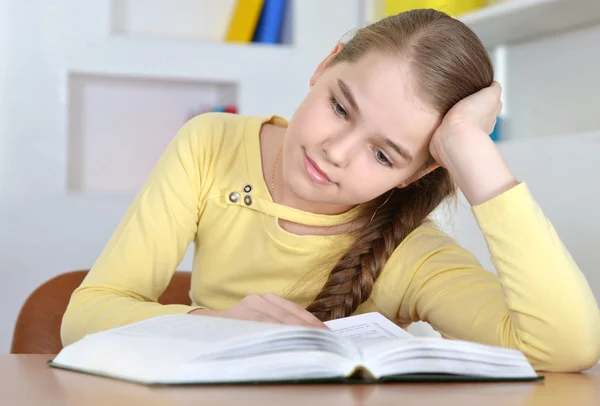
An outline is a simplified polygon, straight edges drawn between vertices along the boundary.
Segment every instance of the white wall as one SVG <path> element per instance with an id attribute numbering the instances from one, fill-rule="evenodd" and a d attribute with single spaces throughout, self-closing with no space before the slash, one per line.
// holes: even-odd
<path id="1" fill-rule="evenodd" d="M 4 141 L 4 148 L 0 152 L 0 160 L 2 179 L 0 192 L 5 196 L 52 193 L 63 188 L 65 175 L 63 164 L 66 152 L 64 107 L 67 97 L 66 87 L 65 62 L 71 47 L 96 40 L 105 32 L 108 21 L 103 20 L 103 2 L 96 1 L 85 4 L 71 0 L 49 1 L 36 0 L 25 2 L 14 0 L 2 0 L 0 4 L 0 28 L 3 32 L 0 52 L 2 63 L 0 88 L 4 117 L 1 137 Z"/>
<path id="2" fill-rule="evenodd" d="M 104 26 L 99 2 L 91 2 L 85 7 L 74 1 L 21 1 L 0 0 L 0 252 L 0 275 L 4 289 L 0 301 L 0 352 L 8 352 L 13 322 L 22 303 L 30 291 L 41 282 L 58 273 L 61 266 L 77 267 L 88 263 L 95 246 L 77 242 L 80 238 L 89 241 L 90 236 L 101 235 L 95 228 L 103 226 L 102 213 L 110 212 L 110 204 L 95 199 L 87 213 L 95 217 L 88 217 L 75 207 L 78 203 L 65 198 L 62 193 L 65 181 L 65 169 L 63 165 L 66 155 L 63 112 L 66 98 L 64 67 L 68 46 L 95 39 L 102 31 Z M 86 232 L 83 227 L 74 232 L 72 228 L 85 225 L 91 226 L 91 230 Z M 94 211 L 94 204 L 101 208 L 99 213 Z"/>
<path id="3" fill-rule="evenodd" d="M 517 138 L 563 134 L 567 132 L 581 132 L 598 130 L 600 126 L 598 119 L 598 94 L 600 94 L 600 26 L 594 26 L 554 37 L 507 47 L 507 102 L 509 116 L 506 129 L 508 138 Z"/>

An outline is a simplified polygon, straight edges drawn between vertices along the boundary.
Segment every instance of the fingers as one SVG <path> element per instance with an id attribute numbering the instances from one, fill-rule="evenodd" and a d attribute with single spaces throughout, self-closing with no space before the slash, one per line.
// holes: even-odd
<path id="1" fill-rule="evenodd" d="M 493 99 L 500 101 L 502 94 L 502 87 L 499 82 L 495 81 L 493 81 L 491 85 L 487 88 L 482 89 L 482 92 L 486 93 L 487 95 Z"/>
<path id="2" fill-rule="evenodd" d="M 262 295 L 249 295 L 242 301 L 247 309 L 257 313 L 250 318 L 260 321 L 272 322 L 291 325 L 298 325 L 316 327 L 322 327 L 327 328 L 323 323 L 303 308 L 274 294 L 266 294 Z"/>
<path id="3" fill-rule="evenodd" d="M 312 325 L 319 327 L 325 327 L 327 326 L 311 313 L 302 307 L 295 303 L 282 298 L 279 296 L 272 293 L 268 293 L 261 296 L 264 297 L 263 298 L 282 309 L 283 309 Z"/>
<path id="4" fill-rule="evenodd" d="M 493 132 L 495 127 L 497 123 L 497 119 L 495 119 L 491 125 L 492 126 L 487 128 L 487 133 L 488 135 L 492 133 Z"/>
<path id="5" fill-rule="evenodd" d="M 500 84 L 496 81 L 494 81 L 490 87 L 494 94 L 492 100 L 496 100 L 495 107 L 493 111 L 493 115 L 499 116 L 503 108 L 503 103 L 501 99 L 502 92 L 502 88 Z"/>
<path id="6" fill-rule="evenodd" d="M 496 91 L 500 93 L 502 93 L 502 87 L 499 82 L 498 82 L 494 80 L 490 86 L 490 88 L 492 88 Z"/>

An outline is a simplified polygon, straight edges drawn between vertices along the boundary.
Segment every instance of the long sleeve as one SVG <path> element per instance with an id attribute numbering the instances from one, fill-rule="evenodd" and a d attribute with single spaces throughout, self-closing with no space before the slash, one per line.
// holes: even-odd
<path id="1" fill-rule="evenodd" d="M 128 209 L 108 243 L 81 285 L 73 293 L 61 326 L 61 337 L 64 345 L 70 344 L 87 334 L 160 315 L 190 312 L 194 307 L 183 305 L 161 305 L 156 301 L 169 284 L 170 280 L 196 233 L 199 213 L 199 201 L 201 197 L 203 140 L 210 124 L 205 117 L 199 116 L 184 125 L 166 149 L 150 176 Z"/>
<path id="2" fill-rule="evenodd" d="M 521 184 L 481 205 L 473 207 L 473 212 L 485 239 L 498 275 L 484 270 L 472 254 L 462 248 L 452 239 L 440 232 L 419 236 L 406 244 L 407 251 L 413 249 L 422 251 L 400 307 L 398 317 L 405 322 L 421 320 L 428 322 L 445 337 L 467 340 L 519 349 L 525 354 L 536 369 L 547 371 L 579 371 L 587 369 L 597 362 L 600 356 L 600 314 L 597 303 L 586 280 L 548 220 L 535 202 L 525 184 Z"/>

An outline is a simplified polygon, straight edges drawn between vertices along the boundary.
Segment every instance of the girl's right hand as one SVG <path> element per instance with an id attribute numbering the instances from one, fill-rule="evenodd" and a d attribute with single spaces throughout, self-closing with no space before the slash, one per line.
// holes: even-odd
<path id="1" fill-rule="evenodd" d="M 296 304 L 271 293 L 265 294 L 253 294 L 246 297 L 241 301 L 237 303 L 227 310 L 196 309 L 188 314 L 238 319 L 249 320 L 282 324 L 315 327 L 327 329 L 327 326 L 307 310 Z"/>

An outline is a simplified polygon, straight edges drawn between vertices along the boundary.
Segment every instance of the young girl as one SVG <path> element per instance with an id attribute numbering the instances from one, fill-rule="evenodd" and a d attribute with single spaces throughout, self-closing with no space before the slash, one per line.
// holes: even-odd
<path id="1" fill-rule="evenodd" d="M 187 122 L 171 143 L 82 285 L 74 292 L 62 324 L 62 341 L 66 345 L 90 333 L 160 315 L 182 313 L 324 327 L 323 321 L 377 310 L 403 327 L 420 320 L 428 322 L 445 337 L 521 349 L 537 370 L 579 372 L 598 362 L 600 347 L 600 322 L 598 306 L 586 280 L 523 183 L 517 181 L 489 136 L 501 109 L 500 86 L 493 81 L 493 67 L 480 41 L 463 23 L 435 10 L 416 10 L 387 18 L 358 31 L 347 44 L 338 44 L 314 71 L 308 94 L 289 122 L 277 116 L 261 117 L 217 113 L 203 114 Z M 468 199 L 493 257 L 498 276 L 484 270 L 475 258 L 427 219 L 434 209 L 455 192 L 455 183 Z M 159 305 L 157 301 L 193 240 L 195 249 L 190 296 L 194 305 Z"/>

